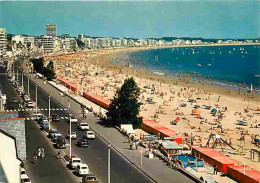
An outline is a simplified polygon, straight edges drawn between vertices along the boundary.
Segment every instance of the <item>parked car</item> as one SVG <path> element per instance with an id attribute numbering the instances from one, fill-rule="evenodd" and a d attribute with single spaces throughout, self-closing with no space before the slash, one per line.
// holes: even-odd
<path id="1" fill-rule="evenodd" d="M 86 131 L 84 134 L 84 136 L 88 139 L 95 139 L 95 135 L 93 131 Z"/>
<path id="2" fill-rule="evenodd" d="M 66 142 L 64 138 L 57 138 L 55 146 L 57 146 L 55 147 L 61 149 L 62 148 L 66 148 Z"/>
<path id="3" fill-rule="evenodd" d="M 12 103 L 18 103 L 18 98 L 17 97 L 13 97 Z"/>
<path id="4" fill-rule="evenodd" d="M 36 105 L 32 102 L 28 102 L 27 105 L 28 108 L 34 108 L 35 106 Z"/>
<path id="5" fill-rule="evenodd" d="M 78 126 L 79 129 L 82 130 L 89 130 L 89 125 L 86 123 L 79 123 Z"/>
<path id="6" fill-rule="evenodd" d="M 51 117 L 53 122 L 55 121 L 59 121 L 60 119 L 58 115 L 57 114 L 53 114 Z"/>
<path id="7" fill-rule="evenodd" d="M 21 168 L 20 171 L 21 175 L 26 174 L 27 174 L 25 169 L 23 168 Z"/>
<path id="8" fill-rule="evenodd" d="M 48 121 L 46 117 L 45 116 L 41 116 L 38 120 L 38 124 L 40 124 L 44 121 Z"/>
<path id="9" fill-rule="evenodd" d="M 75 168 L 75 170 L 76 174 L 80 175 L 84 175 L 89 174 L 89 169 L 87 164 L 78 164 Z"/>
<path id="10" fill-rule="evenodd" d="M 53 135 L 53 139 L 52 139 L 55 144 L 57 142 L 55 141 L 59 138 L 63 138 L 62 134 L 57 133 Z"/>
<path id="11" fill-rule="evenodd" d="M 55 134 L 59 133 L 58 132 L 58 130 L 56 129 L 51 129 L 48 134 L 49 139 L 50 138 L 53 138 Z"/>
<path id="12" fill-rule="evenodd" d="M 77 136 L 76 132 L 71 132 L 71 139 L 76 139 L 77 137 Z M 67 133 L 67 138 L 70 138 L 70 132 Z"/>
<path id="13" fill-rule="evenodd" d="M 82 183 L 99 183 L 98 178 L 97 180 L 96 176 L 89 174 L 90 175 L 86 175 L 82 177 Z"/>
<path id="14" fill-rule="evenodd" d="M 87 139 L 83 138 L 82 138 L 77 141 L 77 145 L 81 147 L 88 147 L 88 143 Z"/>
<path id="15" fill-rule="evenodd" d="M 71 119 L 71 123 L 77 123 L 78 121 L 78 119 L 76 117 L 72 116 L 71 117 L 67 119 L 68 124 L 69 123 Z"/>
<path id="16" fill-rule="evenodd" d="M 31 183 L 31 182 L 27 174 L 23 174 L 22 176 L 21 174 L 21 183 Z"/>
<path id="17" fill-rule="evenodd" d="M 35 117 L 35 121 L 40 121 L 38 120 L 44 117 L 43 114 L 39 113 L 33 114 Z"/>
<path id="18" fill-rule="evenodd" d="M 73 157 L 75 158 L 71 158 L 69 162 L 70 169 L 71 167 L 72 169 L 76 167 L 78 165 L 82 163 L 82 162 L 80 158 Z"/>
<path id="19" fill-rule="evenodd" d="M 42 130 L 48 131 L 49 129 L 49 122 L 44 121 L 41 125 Z"/>

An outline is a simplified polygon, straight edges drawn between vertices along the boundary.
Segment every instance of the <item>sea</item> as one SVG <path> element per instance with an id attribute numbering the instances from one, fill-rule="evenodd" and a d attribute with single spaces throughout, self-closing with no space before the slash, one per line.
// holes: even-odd
<path id="1" fill-rule="evenodd" d="M 251 87 L 253 92 L 260 93 L 260 45 L 239 45 L 235 46 L 231 46 L 205 46 L 189 47 L 167 48 L 160 48 L 140 51 L 128 53 L 113 61 L 124 63 L 122 60 L 127 60 L 128 65 L 137 69 L 141 68 L 155 74 L 170 77 L 190 76 L 194 82 L 203 82 L 216 85 L 227 89 L 238 90 L 240 86 L 244 91 L 247 90 L 251 91 Z"/>

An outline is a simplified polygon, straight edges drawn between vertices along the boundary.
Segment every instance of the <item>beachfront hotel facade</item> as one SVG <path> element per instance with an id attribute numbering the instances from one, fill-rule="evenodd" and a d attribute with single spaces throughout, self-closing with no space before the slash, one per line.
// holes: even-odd
<path id="1" fill-rule="evenodd" d="M 7 42 L 6 29 L 4 28 L 0 28 L 0 62 L 2 62 L 6 57 L 7 46 Z"/>
<path id="2" fill-rule="evenodd" d="M 46 27 L 46 36 L 57 37 L 57 26 L 53 24 L 47 24 Z"/>

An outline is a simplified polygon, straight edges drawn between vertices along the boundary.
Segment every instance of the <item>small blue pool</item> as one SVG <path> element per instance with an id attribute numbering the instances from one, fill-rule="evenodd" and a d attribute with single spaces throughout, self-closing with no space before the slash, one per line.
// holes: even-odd
<path id="1" fill-rule="evenodd" d="M 203 161 L 202 161 L 198 159 L 197 158 L 197 162 L 196 163 L 196 158 L 194 156 L 188 155 L 173 155 L 173 158 L 176 159 L 177 159 L 182 162 L 182 163 L 185 168 L 189 166 L 192 167 L 203 167 L 204 165 Z M 198 165 L 195 164 L 197 163 Z M 190 164 L 189 162 L 190 160 Z"/>

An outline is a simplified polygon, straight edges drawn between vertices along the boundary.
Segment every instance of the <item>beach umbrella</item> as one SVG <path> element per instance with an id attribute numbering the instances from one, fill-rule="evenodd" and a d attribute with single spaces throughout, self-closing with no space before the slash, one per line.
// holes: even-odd
<path id="1" fill-rule="evenodd" d="M 201 112 L 201 110 L 199 109 L 193 109 L 192 112 L 192 114 L 200 114 Z"/>
<path id="2" fill-rule="evenodd" d="M 211 111 L 211 113 L 217 114 L 215 113 L 217 113 L 217 109 L 215 108 L 214 107 Z"/>
<path id="3" fill-rule="evenodd" d="M 176 120 L 179 121 L 180 121 L 180 117 L 176 117 Z"/>

